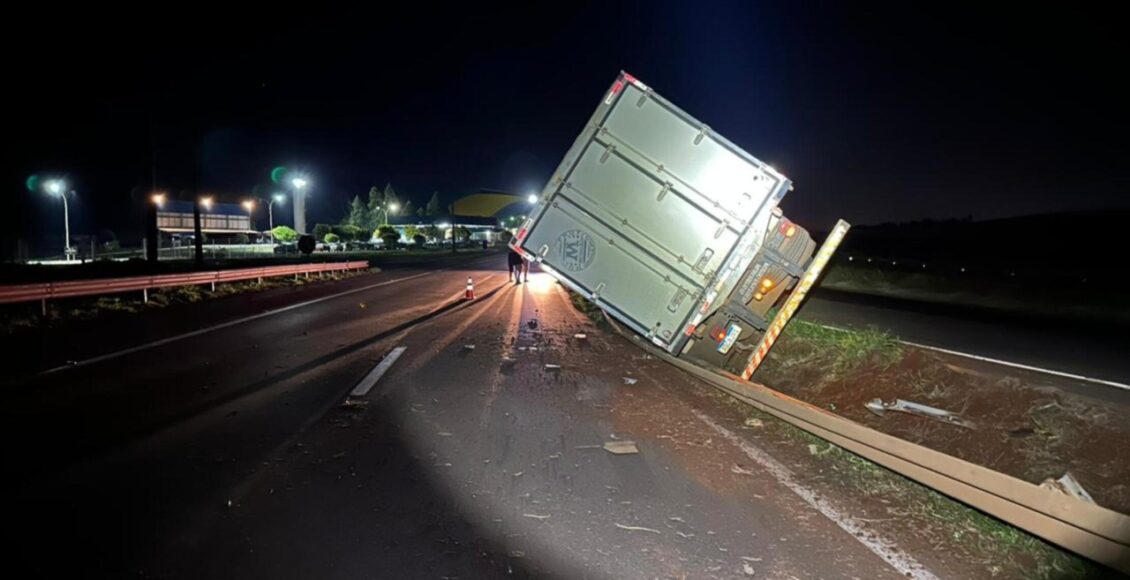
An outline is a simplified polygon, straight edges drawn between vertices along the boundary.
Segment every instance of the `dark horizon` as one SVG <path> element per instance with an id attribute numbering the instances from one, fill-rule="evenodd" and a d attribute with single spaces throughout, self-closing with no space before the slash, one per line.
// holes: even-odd
<path id="1" fill-rule="evenodd" d="M 742 4 L 724 6 L 580 4 L 549 13 L 529 6 L 488 12 L 445 8 L 447 19 L 402 8 L 355 14 L 314 11 L 293 15 L 220 16 L 206 11 L 144 30 L 96 12 L 25 20 L 50 23 L 49 38 L 34 24 L 6 41 L 13 78 L 21 79 L 15 105 L 17 150 L 9 170 L 5 238 L 55 233 L 59 203 L 24 188 L 28 175 L 65 175 L 77 192 L 71 215 L 75 232 L 140 231 L 141 207 L 156 174 L 156 188 L 186 199 L 195 191 L 240 197 L 259 187 L 265 197 L 273 166 L 307 170 L 313 182 L 307 223 L 337 222 L 350 198 L 389 183 L 418 207 L 436 190 L 446 202 L 482 188 L 524 193 L 540 189 L 618 71 L 624 68 L 743 148 L 790 176 L 797 188 L 782 204 L 788 214 L 813 229 L 825 229 L 839 216 L 859 224 L 966 217 L 979 220 L 1041 213 L 1128 207 L 1125 145 L 1118 132 L 1127 125 L 1127 93 L 1114 72 L 1127 47 L 1105 15 L 1060 7 L 1054 13 L 1016 12 L 1004 8 L 883 5 L 814 7 Z"/>

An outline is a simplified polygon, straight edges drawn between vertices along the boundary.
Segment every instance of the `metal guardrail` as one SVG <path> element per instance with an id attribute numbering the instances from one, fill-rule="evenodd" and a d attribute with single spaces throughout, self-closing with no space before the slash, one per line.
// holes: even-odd
<path id="1" fill-rule="evenodd" d="M 708 370 L 672 356 L 639 337 L 624 331 L 606 314 L 607 319 L 619 333 L 650 353 L 750 405 L 915 481 L 1059 546 L 1130 575 L 1130 516 L 1056 492 L 996 471 L 872 429 L 838 415 L 739 377 Z"/>
<path id="2" fill-rule="evenodd" d="M 306 275 L 313 273 L 344 271 L 369 268 L 367 261 L 351 261 L 248 268 L 176 274 L 111 278 L 15 285 L 0 285 L 0 304 L 40 301 L 45 314 L 47 300 L 54 299 L 134 292 L 142 292 L 144 301 L 148 301 L 148 291 L 154 289 L 196 285 L 211 285 L 214 291 L 216 284 L 256 279 L 261 282 L 263 278 Z"/>

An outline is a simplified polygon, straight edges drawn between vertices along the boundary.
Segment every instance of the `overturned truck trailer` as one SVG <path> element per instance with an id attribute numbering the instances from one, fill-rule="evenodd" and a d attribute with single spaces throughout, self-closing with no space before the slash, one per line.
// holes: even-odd
<path id="1" fill-rule="evenodd" d="M 792 186 L 787 178 L 716 133 L 625 72 L 617 78 L 543 190 L 537 205 L 511 241 L 512 248 L 628 326 L 671 354 L 749 378 L 816 279 L 849 225 L 839 222 L 814 258 L 816 245 L 806 230 L 784 217 L 777 205 Z"/>

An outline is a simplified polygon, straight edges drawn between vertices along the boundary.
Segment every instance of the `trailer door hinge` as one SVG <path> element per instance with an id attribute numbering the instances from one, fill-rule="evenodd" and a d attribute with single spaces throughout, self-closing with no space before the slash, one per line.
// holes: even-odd
<path id="1" fill-rule="evenodd" d="M 688 295 L 688 293 L 685 289 L 679 288 L 667 306 L 668 310 L 673 313 L 677 312 L 678 308 Z"/>
<path id="2" fill-rule="evenodd" d="M 715 251 L 711 248 L 706 248 L 696 261 L 692 270 L 702 273 L 706 265 L 713 256 Z"/>

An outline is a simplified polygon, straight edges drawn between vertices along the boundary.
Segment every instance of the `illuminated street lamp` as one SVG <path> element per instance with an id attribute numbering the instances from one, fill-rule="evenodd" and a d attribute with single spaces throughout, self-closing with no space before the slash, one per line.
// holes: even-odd
<path id="1" fill-rule="evenodd" d="M 381 222 L 383 226 L 388 226 L 388 217 L 391 212 L 394 216 L 401 206 L 395 202 L 386 204 L 382 204 L 379 208 L 381 210 L 383 218 L 382 218 Z"/>
<path id="2" fill-rule="evenodd" d="M 269 229 L 272 232 L 274 228 L 273 223 L 273 203 L 285 203 L 285 196 L 280 193 L 276 193 L 268 200 L 261 200 L 267 202 L 268 207 Z"/>
<path id="3" fill-rule="evenodd" d="M 63 201 L 64 213 L 64 226 L 65 230 L 64 247 L 64 253 L 66 261 L 71 261 L 75 260 L 76 250 L 70 245 L 69 217 L 69 209 L 67 199 L 66 185 L 64 181 L 57 179 L 46 181 L 44 186 L 46 191 L 50 194 L 59 196 Z"/>
<path id="4" fill-rule="evenodd" d="M 536 204 L 538 200 L 538 196 L 532 193 L 527 196 L 527 202 L 530 204 Z"/>
<path id="5" fill-rule="evenodd" d="M 211 210 L 213 205 L 213 198 L 210 196 L 200 197 L 200 205 L 207 210 Z"/>
<path id="6" fill-rule="evenodd" d="M 166 200 L 166 194 L 162 193 L 155 193 L 151 195 L 151 202 L 157 207 L 163 207 Z"/>
<path id="7" fill-rule="evenodd" d="M 255 200 L 249 199 L 244 201 L 240 204 L 247 210 L 248 214 L 249 220 L 248 224 L 249 230 L 253 230 L 252 224 L 253 218 L 253 214 L 255 206 Z"/>

